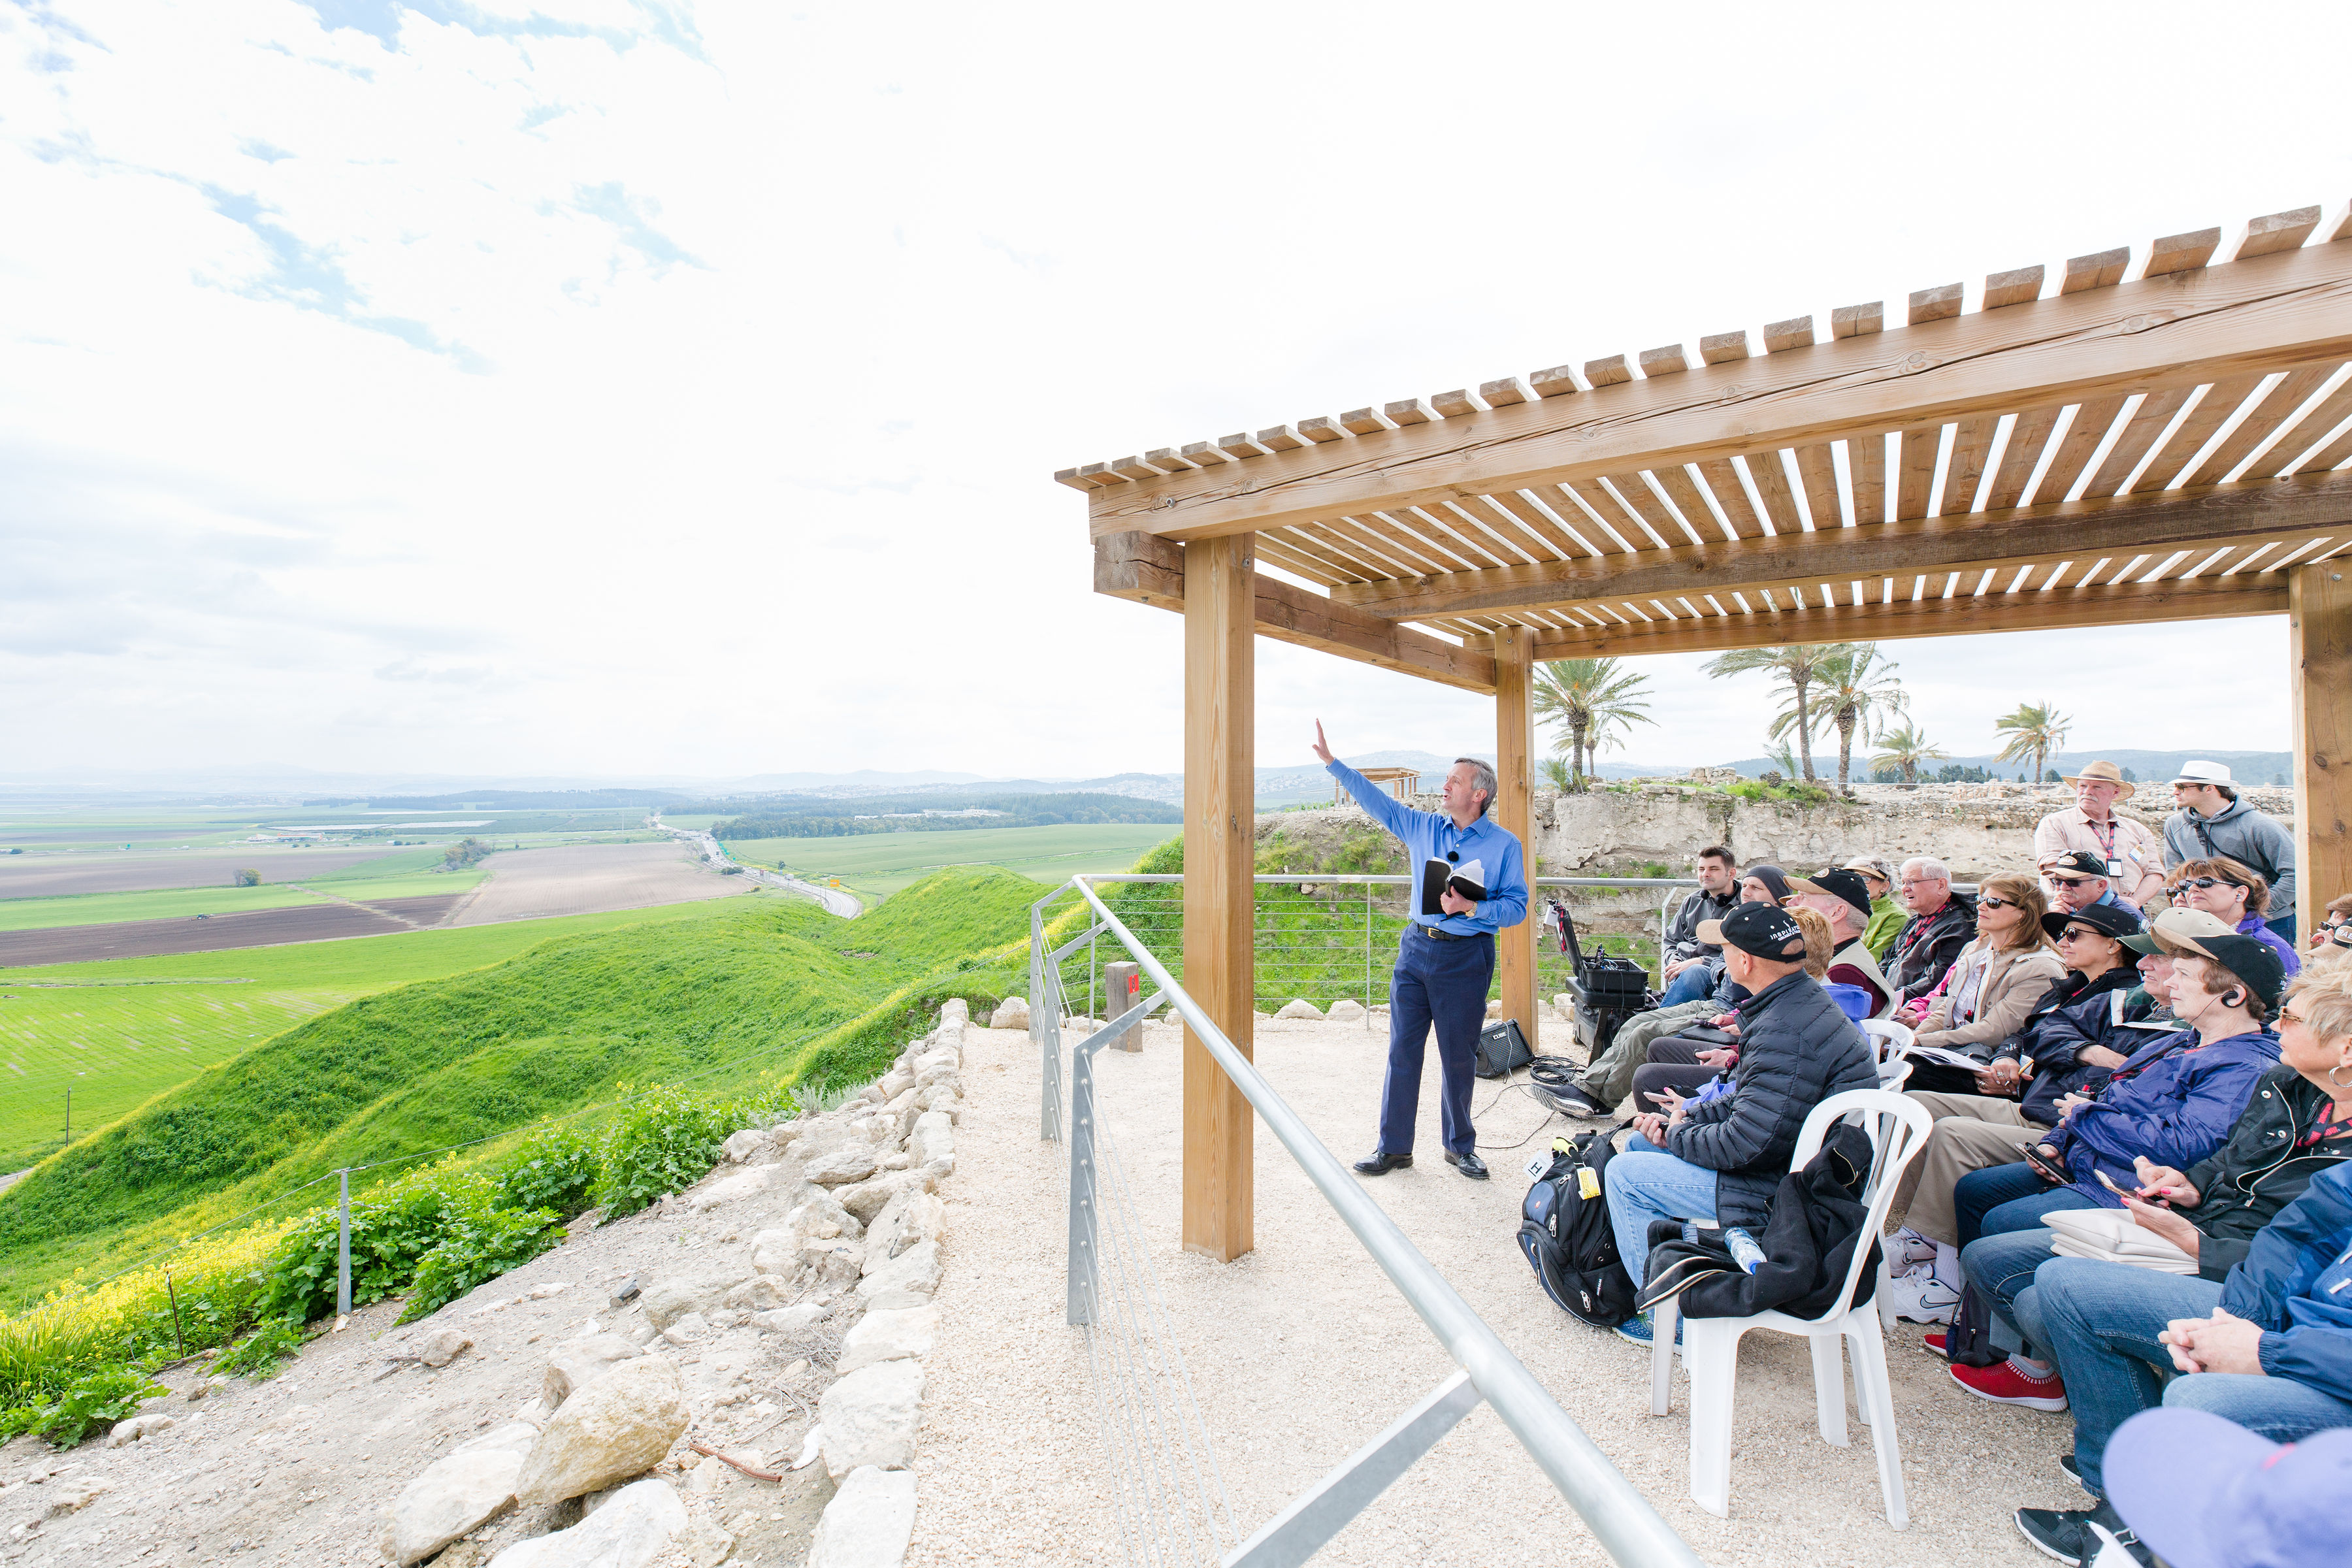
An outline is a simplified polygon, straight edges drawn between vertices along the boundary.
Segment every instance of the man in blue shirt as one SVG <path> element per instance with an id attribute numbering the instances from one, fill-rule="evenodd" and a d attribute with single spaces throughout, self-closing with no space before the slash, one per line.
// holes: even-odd
<path id="1" fill-rule="evenodd" d="M 1391 987 L 1391 1032 L 1376 1150 L 1353 1168 L 1369 1176 L 1412 1164 L 1415 1119 L 1428 1036 L 1434 1026 L 1443 1078 L 1442 1131 L 1446 1160 L 1470 1179 L 1486 1180 L 1489 1171 L 1476 1153 L 1470 1106 L 1476 1047 L 1495 966 L 1495 932 L 1526 919 L 1528 891 L 1520 841 L 1486 816 L 1497 786 L 1493 767 L 1474 758 L 1458 759 L 1445 777 L 1442 814 L 1412 810 L 1336 759 L 1318 721 L 1314 752 L 1370 816 L 1403 844 L 1414 884 L 1409 901 L 1412 913 L 1402 939 Z M 1433 859 L 1482 869 L 1485 898 L 1474 901 L 1446 886 L 1436 914 L 1422 913 L 1419 888 L 1424 863 Z"/>

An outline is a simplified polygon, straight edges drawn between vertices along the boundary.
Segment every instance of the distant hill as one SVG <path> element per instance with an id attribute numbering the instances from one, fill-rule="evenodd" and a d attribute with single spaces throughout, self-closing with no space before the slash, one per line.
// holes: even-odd
<path id="1" fill-rule="evenodd" d="M 2045 765 L 2069 774 L 2093 760 L 2105 759 L 2131 773 L 2139 783 L 2168 781 L 2191 758 L 2218 762 L 2229 767 L 2237 782 L 2252 785 L 2292 781 L 2293 753 L 2284 752 L 2237 752 L 2210 749 L 2165 751 L 2115 749 L 2095 751 L 2069 749 L 2051 755 Z M 1935 769 L 1948 765 L 1982 768 L 2000 777 L 2012 778 L 2024 772 L 2031 763 L 2004 763 L 1989 754 L 1958 755 L 1935 763 Z M 1755 777 L 1777 765 L 1761 757 L 1716 764 L 1735 768 L 1745 776 Z M 1814 755 L 1816 772 L 1834 776 L 1835 752 L 1833 746 L 1825 756 L 1818 748 Z M 1644 770 L 1603 766 L 1603 776 L 1632 776 Z M 1858 747 L 1854 763 L 1857 775 L 1867 777 L 1866 752 Z M 1661 767 L 1654 771 L 1660 773 L 1682 770 Z"/>

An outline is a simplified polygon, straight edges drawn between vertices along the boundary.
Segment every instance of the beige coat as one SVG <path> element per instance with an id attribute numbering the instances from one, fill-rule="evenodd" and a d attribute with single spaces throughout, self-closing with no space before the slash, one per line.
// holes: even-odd
<path id="1" fill-rule="evenodd" d="M 1941 994 L 1937 995 L 1916 1033 L 1918 1044 L 1980 1054 L 1969 1048 L 1979 1046 L 1990 1048 L 2018 1030 L 2053 984 L 2063 980 L 2066 968 L 2054 951 L 2043 946 L 2026 952 L 1994 952 L 1977 998 L 1975 1022 L 1952 1026 L 1953 994 L 1962 969 L 1983 947 L 1987 939 L 1979 937 L 1964 948 L 1955 960 Z"/>

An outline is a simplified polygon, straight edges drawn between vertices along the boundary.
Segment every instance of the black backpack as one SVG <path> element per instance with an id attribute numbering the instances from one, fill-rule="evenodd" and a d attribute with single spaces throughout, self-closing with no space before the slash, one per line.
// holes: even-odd
<path id="1" fill-rule="evenodd" d="M 1550 1161 L 1525 1196 L 1517 1241 L 1548 1295 L 1567 1313 L 1600 1328 L 1614 1328 L 1634 1315 L 1634 1285 L 1621 1260 L 1603 1192 L 1602 1173 L 1613 1148 L 1603 1136 L 1591 1131 L 1553 1140 Z"/>

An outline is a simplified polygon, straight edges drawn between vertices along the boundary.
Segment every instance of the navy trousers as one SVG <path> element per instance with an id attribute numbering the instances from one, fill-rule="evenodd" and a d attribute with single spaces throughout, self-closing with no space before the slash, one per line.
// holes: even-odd
<path id="1" fill-rule="evenodd" d="M 1430 939 L 1418 925 L 1410 925 L 1402 939 L 1391 990 L 1391 1034 L 1381 1101 L 1380 1151 L 1392 1155 L 1412 1152 L 1416 1113 L 1428 1038 L 1433 1025 L 1443 1079 L 1442 1130 L 1444 1149 L 1465 1154 L 1475 1149 L 1470 1106 L 1478 1039 L 1495 966 L 1495 940 L 1489 934 L 1446 942 Z"/>

